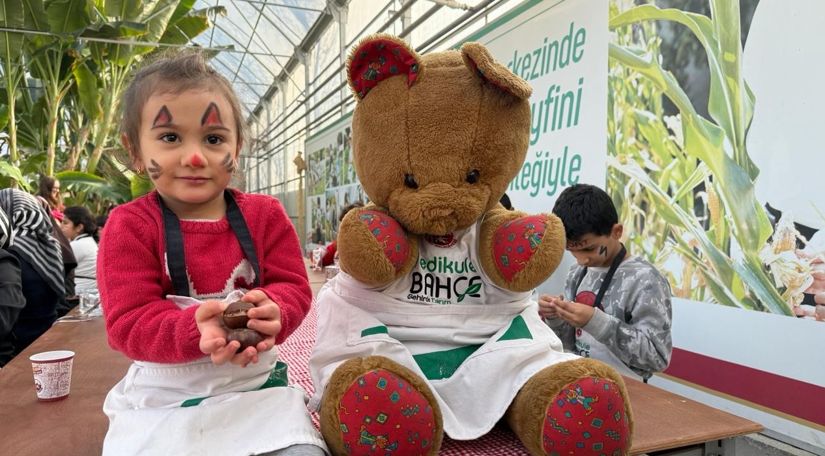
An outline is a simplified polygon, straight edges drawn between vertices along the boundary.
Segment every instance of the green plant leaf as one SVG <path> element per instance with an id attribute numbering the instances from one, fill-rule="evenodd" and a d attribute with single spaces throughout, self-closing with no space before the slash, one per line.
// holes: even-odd
<path id="1" fill-rule="evenodd" d="M 194 6 L 197 0 L 180 0 L 172 16 L 169 21 L 169 24 L 174 24 L 190 12 Z"/>
<path id="2" fill-rule="evenodd" d="M 0 175 L 6 176 L 16 181 L 20 186 L 24 187 L 28 191 L 32 191 L 31 186 L 27 183 L 19 169 L 6 161 L 0 161 Z"/>
<path id="3" fill-rule="evenodd" d="M 116 18 L 125 21 L 136 21 L 141 15 L 144 8 L 142 0 L 106 0 L 102 2 L 104 6 L 103 10 L 106 15 L 111 18 Z"/>
<path id="4" fill-rule="evenodd" d="M 146 34 L 148 30 L 147 25 L 139 22 L 131 22 L 116 21 L 112 22 L 106 22 L 94 23 L 82 29 L 78 34 L 79 36 L 93 38 L 106 38 L 110 39 L 127 38 L 135 38 Z"/>
<path id="5" fill-rule="evenodd" d="M 85 63 L 81 63 L 75 66 L 74 75 L 77 85 L 77 90 L 83 110 L 89 118 L 90 121 L 99 122 L 102 118 L 101 97 L 96 76 Z"/>
<path id="6" fill-rule="evenodd" d="M 144 37 L 144 41 L 155 42 L 163 35 L 171 18 L 180 0 L 158 0 L 142 20 L 147 26 L 148 32 Z"/>
<path id="7" fill-rule="evenodd" d="M 10 111 L 8 105 L 0 105 L 0 130 L 4 130 L 5 129 L 9 119 L 9 115 Z"/>
<path id="8" fill-rule="evenodd" d="M 24 18 L 24 25 L 25 29 L 45 32 L 49 32 L 50 28 L 43 0 L 21 0 L 25 11 Z M 29 34 L 26 38 L 33 43 L 36 48 L 44 45 L 48 42 L 56 39 L 50 36 L 37 34 Z"/>
<path id="9" fill-rule="evenodd" d="M 131 180 L 130 192 L 131 190 L 131 198 L 135 199 L 151 192 L 154 188 L 153 182 L 142 176 L 134 174 Z"/>
<path id="10" fill-rule="evenodd" d="M 19 167 L 22 175 L 26 176 L 29 175 L 33 175 L 39 172 L 42 168 L 47 159 L 47 155 L 44 151 L 39 153 L 33 154 L 28 155 L 26 159 L 22 160 Z"/>
<path id="11" fill-rule="evenodd" d="M 112 186 L 105 178 L 89 173 L 77 171 L 64 171 L 56 174 L 55 177 L 68 189 L 75 192 L 82 192 L 94 194 L 103 199 L 116 202 L 122 202 L 130 200 L 130 195 L 122 189 Z"/>
<path id="12" fill-rule="evenodd" d="M 19 58 L 23 50 L 24 38 L 24 34 L 13 32 L 5 31 L 0 33 L 0 58 L 4 59 L 3 66 L 4 72 L 8 70 L 11 61 Z M 18 0 L 3 0 L 0 3 L 0 27 L 22 29 L 25 25 L 23 4 Z"/>
<path id="13" fill-rule="evenodd" d="M 759 172 L 744 151 L 744 144 L 746 129 L 753 117 L 754 98 L 746 86 L 740 74 L 741 52 L 738 2 L 732 2 L 728 0 L 712 0 L 715 21 L 713 22 L 706 16 L 673 9 L 662 10 L 651 4 L 634 7 L 611 20 L 609 26 L 611 30 L 643 21 L 666 20 L 679 23 L 687 27 L 696 37 L 705 49 L 711 75 L 710 79 L 711 83 L 708 110 L 712 118 L 722 127 L 735 150 L 737 162 L 748 174 L 752 180 Z"/>
<path id="14" fill-rule="evenodd" d="M 634 161 L 626 164 L 621 164 L 613 157 L 607 157 L 607 165 L 632 178 L 646 189 L 656 207 L 656 213 L 672 225 L 677 226 L 691 234 L 698 242 L 706 257 L 710 262 L 715 272 L 724 284 L 731 284 L 734 273 L 728 257 L 708 238 L 707 234 L 694 217 L 672 201 L 669 195 L 662 190 L 650 177 L 645 170 L 640 167 Z"/>
<path id="15" fill-rule="evenodd" d="M 46 12 L 51 32 L 64 35 L 69 35 L 76 31 L 84 28 L 92 23 L 90 12 L 92 5 L 91 0 L 56 0 L 47 5 Z"/>
<path id="16" fill-rule="evenodd" d="M 747 173 L 731 159 L 724 149 L 725 133 L 721 128 L 698 115 L 686 95 L 670 72 L 663 71 L 654 55 L 635 49 L 623 47 L 609 43 L 609 56 L 627 67 L 640 73 L 657 86 L 680 110 L 685 146 L 685 152 L 706 163 L 714 176 L 722 181 L 721 196 L 735 224 L 734 236 L 744 250 L 754 252 L 760 249 L 772 232 L 770 222 L 764 210 L 756 199 L 753 183 Z"/>
<path id="17" fill-rule="evenodd" d="M 174 22 L 170 21 L 169 25 L 159 42 L 167 44 L 186 44 L 212 26 L 209 16 L 226 16 L 226 9 L 221 6 L 214 7 L 196 10 Z"/>

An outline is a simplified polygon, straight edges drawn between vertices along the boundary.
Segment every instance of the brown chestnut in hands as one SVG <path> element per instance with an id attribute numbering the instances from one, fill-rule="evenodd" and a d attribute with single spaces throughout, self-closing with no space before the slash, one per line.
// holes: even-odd
<path id="1" fill-rule="evenodd" d="M 255 306 L 251 303 L 242 301 L 237 301 L 230 304 L 223 313 L 223 321 L 226 326 L 231 329 L 237 329 L 246 328 L 249 320 L 247 312 Z"/>
<path id="2" fill-rule="evenodd" d="M 249 347 L 257 347 L 257 344 L 263 341 L 264 337 L 258 332 L 254 330 L 246 328 L 236 329 L 230 331 L 227 337 L 227 343 L 236 340 L 241 344 L 239 348 L 236 352 L 240 352 Z"/>

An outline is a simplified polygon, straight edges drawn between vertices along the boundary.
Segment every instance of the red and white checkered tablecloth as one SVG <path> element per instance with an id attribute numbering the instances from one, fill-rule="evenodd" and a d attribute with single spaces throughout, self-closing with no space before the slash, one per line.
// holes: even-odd
<path id="1" fill-rule="evenodd" d="M 315 392 L 308 369 L 308 361 L 312 352 L 316 330 L 317 316 L 314 301 L 312 308 L 302 324 L 279 348 L 282 358 L 288 365 L 289 378 L 291 382 L 301 385 L 310 396 Z M 513 433 L 505 427 L 497 426 L 488 434 L 476 440 L 470 441 L 461 441 L 453 440 L 445 436 L 440 455 L 447 456 L 529 456 L 528 452 Z M 318 417 L 313 412 L 313 421 L 318 427 Z"/>

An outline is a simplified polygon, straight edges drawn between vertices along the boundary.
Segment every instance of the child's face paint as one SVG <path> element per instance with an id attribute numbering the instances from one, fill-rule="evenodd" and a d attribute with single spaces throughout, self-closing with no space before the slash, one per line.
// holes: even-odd
<path id="1" fill-rule="evenodd" d="M 148 166 L 147 169 L 152 180 L 155 181 L 159 179 L 163 172 L 163 167 L 157 163 L 154 159 L 150 159 L 151 166 Z"/>
<path id="2" fill-rule="evenodd" d="M 221 162 L 221 164 L 228 173 L 234 173 L 236 169 L 235 161 L 231 155 L 232 154 L 227 154 Z"/>
<path id="3" fill-rule="evenodd" d="M 232 106 L 223 96 L 215 92 L 199 90 L 173 94 L 152 95 L 143 107 L 138 149 L 139 165 L 144 164 L 158 191 L 168 206 L 180 217 L 206 218 L 214 215 L 219 218 L 225 210 L 222 193 L 228 185 L 234 171 L 239 148 L 237 129 L 233 122 L 226 124 L 222 123 L 221 112 L 231 112 Z"/>
<path id="4" fill-rule="evenodd" d="M 172 117 L 167 108 L 164 104 L 161 108 L 157 114 L 152 124 L 152 128 L 166 127 L 172 124 Z"/>
<path id="5" fill-rule="evenodd" d="M 221 120 L 220 111 L 217 105 L 212 101 L 207 108 L 201 120 L 201 125 L 206 126 L 224 126 Z"/>

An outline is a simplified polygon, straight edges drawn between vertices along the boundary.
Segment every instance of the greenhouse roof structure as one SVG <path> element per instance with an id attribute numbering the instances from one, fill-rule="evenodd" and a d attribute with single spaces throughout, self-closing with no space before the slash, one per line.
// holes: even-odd
<path id="1" fill-rule="evenodd" d="M 279 76 L 291 73 L 293 67 L 299 63 L 301 50 L 307 51 L 333 18 L 330 8 L 336 5 L 345 6 L 347 0 L 240 0 L 198 0 L 195 9 L 221 5 L 226 11 L 226 16 L 214 18 L 214 27 L 194 39 L 192 43 L 211 49 L 223 49 L 213 60 L 214 64 L 233 84 L 249 116 Z"/>

